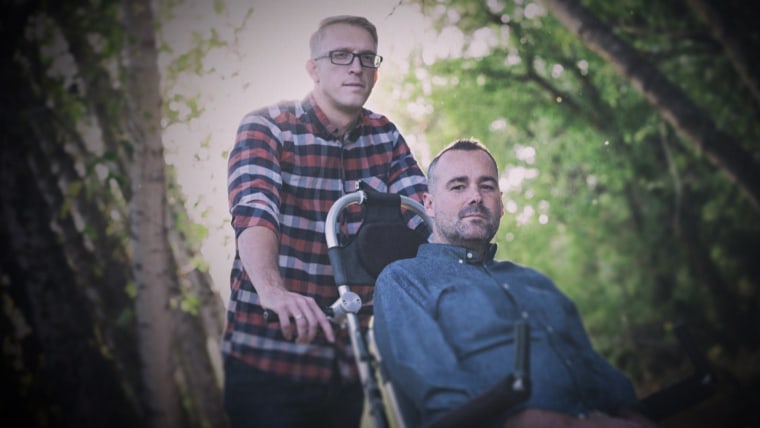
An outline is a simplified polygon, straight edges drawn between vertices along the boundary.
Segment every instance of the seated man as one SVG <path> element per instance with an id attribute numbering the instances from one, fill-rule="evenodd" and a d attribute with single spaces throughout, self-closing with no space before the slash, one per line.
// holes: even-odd
<path id="1" fill-rule="evenodd" d="M 515 408 L 505 410 L 492 426 L 519 427 L 591 426 L 596 427 L 643 427 L 655 425 L 635 410 L 639 403 L 629 380 L 594 351 L 573 302 L 560 292 L 550 279 L 538 272 L 511 262 L 493 260 L 497 245 L 489 243 L 497 231 L 503 208 L 496 164 L 488 149 L 476 140 L 457 140 L 442 151 L 431 163 L 428 172 L 429 193 L 424 195 L 424 208 L 435 224 L 431 242 L 420 247 L 416 258 L 397 261 L 388 266 L 377 279 L 374 298 L 375 339 L 393 383 L 413 402 L 423 425 L 467 402 L 506 376 L 514 366 L 514 324 L 521 319 L 527 319 L 531 328 L 531 370 L 532 392 L 529 399 Z"/>

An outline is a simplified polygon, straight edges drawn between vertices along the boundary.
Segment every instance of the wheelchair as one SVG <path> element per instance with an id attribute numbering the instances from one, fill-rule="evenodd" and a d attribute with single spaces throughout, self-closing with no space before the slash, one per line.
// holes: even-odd
<path id="1" fill-rule="evenodd" d="M 343 196 L 333 204 L 326 219 L 325 234 L 328 247 L 328 252 L 339 294 L 338 300 L 325 311 L 333 322 L 345 324 L 349 334 L 365 397 L 369 418 L 375 428 L 392 427 L 404 428 L 416 426 L 414 410 L 404 398 L 403 391 L 398 391 L 384 369 L 381 358 L 374 345 L 371 324 L 366 332 L 362 331 L 357 315 L 363 306 L 360 297 L 350 290 L 351 285 L 372 284 L 385 266 L 395 260 L 415 257 L 418 246 L 427 240 L 421 234 L 408 228 L 402 214 L 402 207 L 424 219 L 428 229 L 432 231 L 432 222 L 427 216 L 422 205 L 408 197 L 364 189 Z M 529 352 L 528 323 L 518 325 L 515 367 L 514 371 L 484 394 L 461 408 L 455 410 L 441 418 L 434 426 L 439 427 L 458 427 L 468 425 L 478 425 L 478 421 L 485 421 L 504 409 L 517 404 L 527 398 L 530 390 L 527 365 Z M 343 209 L 355 204 L 362 205 L 364 209 L 363 222 L 353 239 L 344 245 L 339 244 L 337 229 L 339 216 Z"/>
<path id="2" fill-rule="evenodd" d="M 365 397 L 366 412 L 373 427 L 416 428 L 419 424 L 415 416 L 415 410 L 385 371 L 382 358 L 375 347 L 371 322 L 365 332 L 358 318 L 360 311 L 364 314 L 367 308 L 356 293 L 351 292 L 351 286 L 372 284 L 385 266 L 395 260 L 415 257 L 418 246 L 427 241 L 422 234 L 407 227 L 407 220 L 415 214 L 423 219 L 430 231 L 433 225 L 421 204 L 405 196 L 379 192 L 363 187 L 355 192 L 344 195 L 333 204 L 326 218 L 325 237 L 339 297 L 325 312 L 332 322 L 344 326 L 349 334 Z M 515 365 L 510 373 L 489 389 L 466 404 L 450 411 L 432 423 L 431 427 L 439 428 L 469 426 L 480 426 L 504 411 L 526 400 L 531 394 L 529 325 L 525 322 L 516 326 Z M 660 421 L 708 398 L 714 391 L 717 380 L 708 361 L 695 345 L 684 324 L 676 324 L 675 332 L 693 367 L 692 375 L 642 399 L 643 413 L 652 420 Z M 354 237 L 342 244 L 338 240 L 338 220 L 342 210 L 353 205 L 361 205 L 363 209 L 363 221 Z"/>

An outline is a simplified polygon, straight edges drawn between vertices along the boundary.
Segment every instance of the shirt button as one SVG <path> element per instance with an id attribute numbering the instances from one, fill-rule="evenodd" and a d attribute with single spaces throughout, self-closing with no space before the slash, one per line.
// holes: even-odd
<path id="1" fill-rule="evenodd" d="M 511 288 L 510 287 L 508 283 L 503 283 L 503 288 L 507 289 Z"/>
<path id="2" fill-rule="evenodd" d="M 462 263 L 463 265 L 464 261 L 463 259 L 459 259 L 458 261 L 461 265 Z"/>
<path id="3" fill-rule="evenodd" d="M 570 359 L 566 359 L 565 362 L 567 366 L 572 366 L 572 361 Z"/>
<path id="4" fill-rule="evenodd" d="M 473 254 L 469 252 L 468 252 L 466 256 L 468 258 L 466 259 L 471 259 L 473 258 Z"/>
<path id="5" fill-rule="evenodd" d="M 529 316 L 527 312 L 523 311 L 521 315 L 523 319 L 528 319 Z"/>
<path id="6" fill-rule="evenodd" d="M 547 330 L 549 333 L 553 333 L 554 331 L 553 327 L 551 326 L 547 326 Z"/>

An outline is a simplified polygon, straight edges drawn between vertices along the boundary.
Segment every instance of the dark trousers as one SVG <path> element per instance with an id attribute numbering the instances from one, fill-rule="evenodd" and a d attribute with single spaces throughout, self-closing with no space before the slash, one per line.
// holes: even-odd
<path id="1" fill-rule="evenodd" d="M 269 373 L 263 372 L 239 360 L 232 358 L 226 358 L 224 366 L 225 370 L 224 405 L 232 428 L 356 428 L 360 426 L 363 404 L 363 392 L 359 382 L 348 385 L 343 385 L 337 380 L 329 384 L 317 384 L 298 382 Z"/>

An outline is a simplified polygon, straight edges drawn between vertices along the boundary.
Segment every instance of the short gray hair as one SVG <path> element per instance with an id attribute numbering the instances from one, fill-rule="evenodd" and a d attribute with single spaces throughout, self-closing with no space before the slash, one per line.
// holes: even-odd
<path id="1" fill-rule="evenodd" d="M 378 36 L 376 28 L 369 20 L 361 16 L 343 15 L 338 15 L 325 18 L 321 21 L 317 30 L 312 35 L 309 42 L 310 49 L 312 57 L 320 52 L 316 52 L 323 37 L 325 32 L 325 28 L 337 24 L 346 24 L 356 26 L 365 29 L 372 37 L 376 48 L 378 44 Z"/>
<path id="2" fill-rule="evenodd" d="M 429 188 L 432 188 L 434 184 L 434 171 L 437 164 L 443 154 L 449 151 L 457 150 L 466 151 L 473 151 L 480 150 L 486 153 L 490 157 L 493 162 L 498 174 L 498 165 L 493 156 L 487 147 L 477 139 L 473 138 L 462 138 L 454 141 L 442 149 L 433 159 L 429 165 L 427 176 L 428 184 Z"/>

